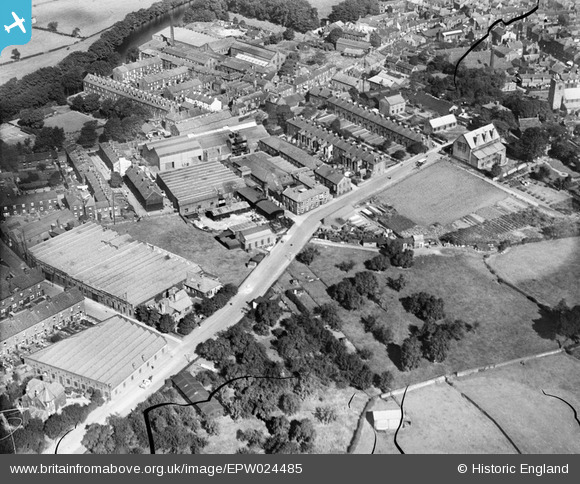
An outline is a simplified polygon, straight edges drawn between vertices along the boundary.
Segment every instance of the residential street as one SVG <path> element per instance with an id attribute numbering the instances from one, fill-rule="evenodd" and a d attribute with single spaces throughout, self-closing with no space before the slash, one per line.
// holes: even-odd
<path id="1" fill-rule="evenodd" d="M 126 415 L 140 402 L 147 398 L 161 387 L 166 379 L 177 373 L 186 366 L 191 359 L 198 344 L 212 337 L 237 323 L 243 316 L 249 302 L 265 294 L 268 289 L 284 272 L 294 257 L 310 239 L 323 219 L 348 204 L 356 204 L 393 184 L 411 175 L 416 168 L 415 161 L 426 155 L 420 154 L 391 168 L 384 174 L 371 179 L 359 187 L 355 187 L 352 191 L 304 215 L 295 217 L 296 222 L 284 237 L 284 243 L 278 243 L 269 254 L 253 271 L 240 286 L 238 294 L 223 308 L 206 320 L 179 344 L 174 346 L 168 356 L 155 373 L 152 385 L 143 390 L 139 388 L 128 390 L 124 396 L 119 396 L 96 410 L 89 416 L 85 424 L 104 423 L 108 415 L 116 414 Z M 59 447 L 59 453 L 82 453 L 86 451 L 80 443 L 84 434 L 84 424 L 66 435 Z M 429 156 L 424 166 L 435 162 L 433 156 Z M 443 147 L 436 147 L 428 153 L 433 154 Z M 50 447 L 44 453 L 54 453 L 54 447 Z"/>

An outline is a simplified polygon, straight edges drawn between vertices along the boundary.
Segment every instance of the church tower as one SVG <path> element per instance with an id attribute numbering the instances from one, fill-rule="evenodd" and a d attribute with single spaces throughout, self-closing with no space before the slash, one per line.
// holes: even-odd
<path id="1" fill-rule="evenodd" d="M 548 99 L 549 104 L 552 110 L 559 110 L 562 105 L 564 97 L 565 85 L 563 81 L 559 78 L 560 77 L 556 75 L 551 78 Z"/>

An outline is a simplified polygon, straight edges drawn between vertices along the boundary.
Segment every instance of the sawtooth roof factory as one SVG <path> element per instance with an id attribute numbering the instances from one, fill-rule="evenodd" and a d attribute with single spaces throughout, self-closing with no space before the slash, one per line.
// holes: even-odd
<path id="1" fill-rule="evenodd" d="M 153 365 L 167 350 L 167 342 L 162 336 L 138 324 L 132 322 L 120 316 L 114 316 L 90 329 L 89 329 L 25 357 L 26 363 L 32 367 L 37 375 L 42 375 L 45 382 L 57 382 L 66 387 L 72 387 L 82 390 L 100 390 L 105 398 L 109 400 L 122 392 L 132 381 L 139 382 L 148 377 L 153 369 Z"/>
<path id="2" fill-rule="evenodd" d="M 89 223 L 77 227 L 30 249 L 32 259 L 42 270 L 47 279 L 62 285 L 78 287 L 85 296 L 115 309 L 124 314 L 133 316 L 135 308 L 141 304 L 149 304 L 167 295 L 172 288 L 181 288 L 189 273 L 202 271 L 198 265 L 181 257 L 149 244 L 137 241 L 128 235 L 121 235 L 94 223 Z"/>

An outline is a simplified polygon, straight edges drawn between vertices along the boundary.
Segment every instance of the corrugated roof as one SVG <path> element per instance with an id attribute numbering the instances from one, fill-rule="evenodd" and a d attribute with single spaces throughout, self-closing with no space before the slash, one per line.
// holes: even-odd
<path id="1" fill-rule="evenodd" d="M 85 284 L 126 301 L 134 306 L 146 302 L 165 290 L 185 280 L 188 272 L 201 270 L 198 265 L 174 254 L 135 240 L 128 235 L 119 235 L 116 231 L 106 229 L 94 223 L 87 223 L 31 248 L 30 252 L 35 258 Z"/>
<path id="2" fill-rule="evenodd" d="M 95 326 L 28 356 L 27 360 L 38 362 L 63 370 L 69 373 L 93 380 L 115 388 L 135 372 L 166 345 L 165 338 L 147 329 L 120 316 L 114 316 L 109 319 Z"/>

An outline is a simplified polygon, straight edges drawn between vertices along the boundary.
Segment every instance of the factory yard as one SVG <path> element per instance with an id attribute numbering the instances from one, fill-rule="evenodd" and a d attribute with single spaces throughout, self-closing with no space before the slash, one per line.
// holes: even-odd
<path id="1" fill-rule="evenodd" d="M 139 222 L 129 222 L 110 227 L 120 233 L 127 233 L 138 240 L 149 243 L 181 256 L 200 265 L 203 270 L 219 277 L 222 282 L 238 284 L 251 272 L 245 265 L 251 256 L 241 249 L 228 250 L 216 241 L 213 234 L 198 229 L 187 223 L 177 214 L 164 216 L 144 218 Z"/>
<path id="2" fill-rule="evenodd" d="M 445 225 L 485 207 L 491 206 L 507 198 L 503 191 L 459 168 L 448 161 L 443 160 L 435 164 L 419 170 L 416 174 L 386 190 L 376 197 L 381 202 L 392 206 L 402 215 L 409 218 L 418 224 L 428 226 L 435 223 Z"/>

